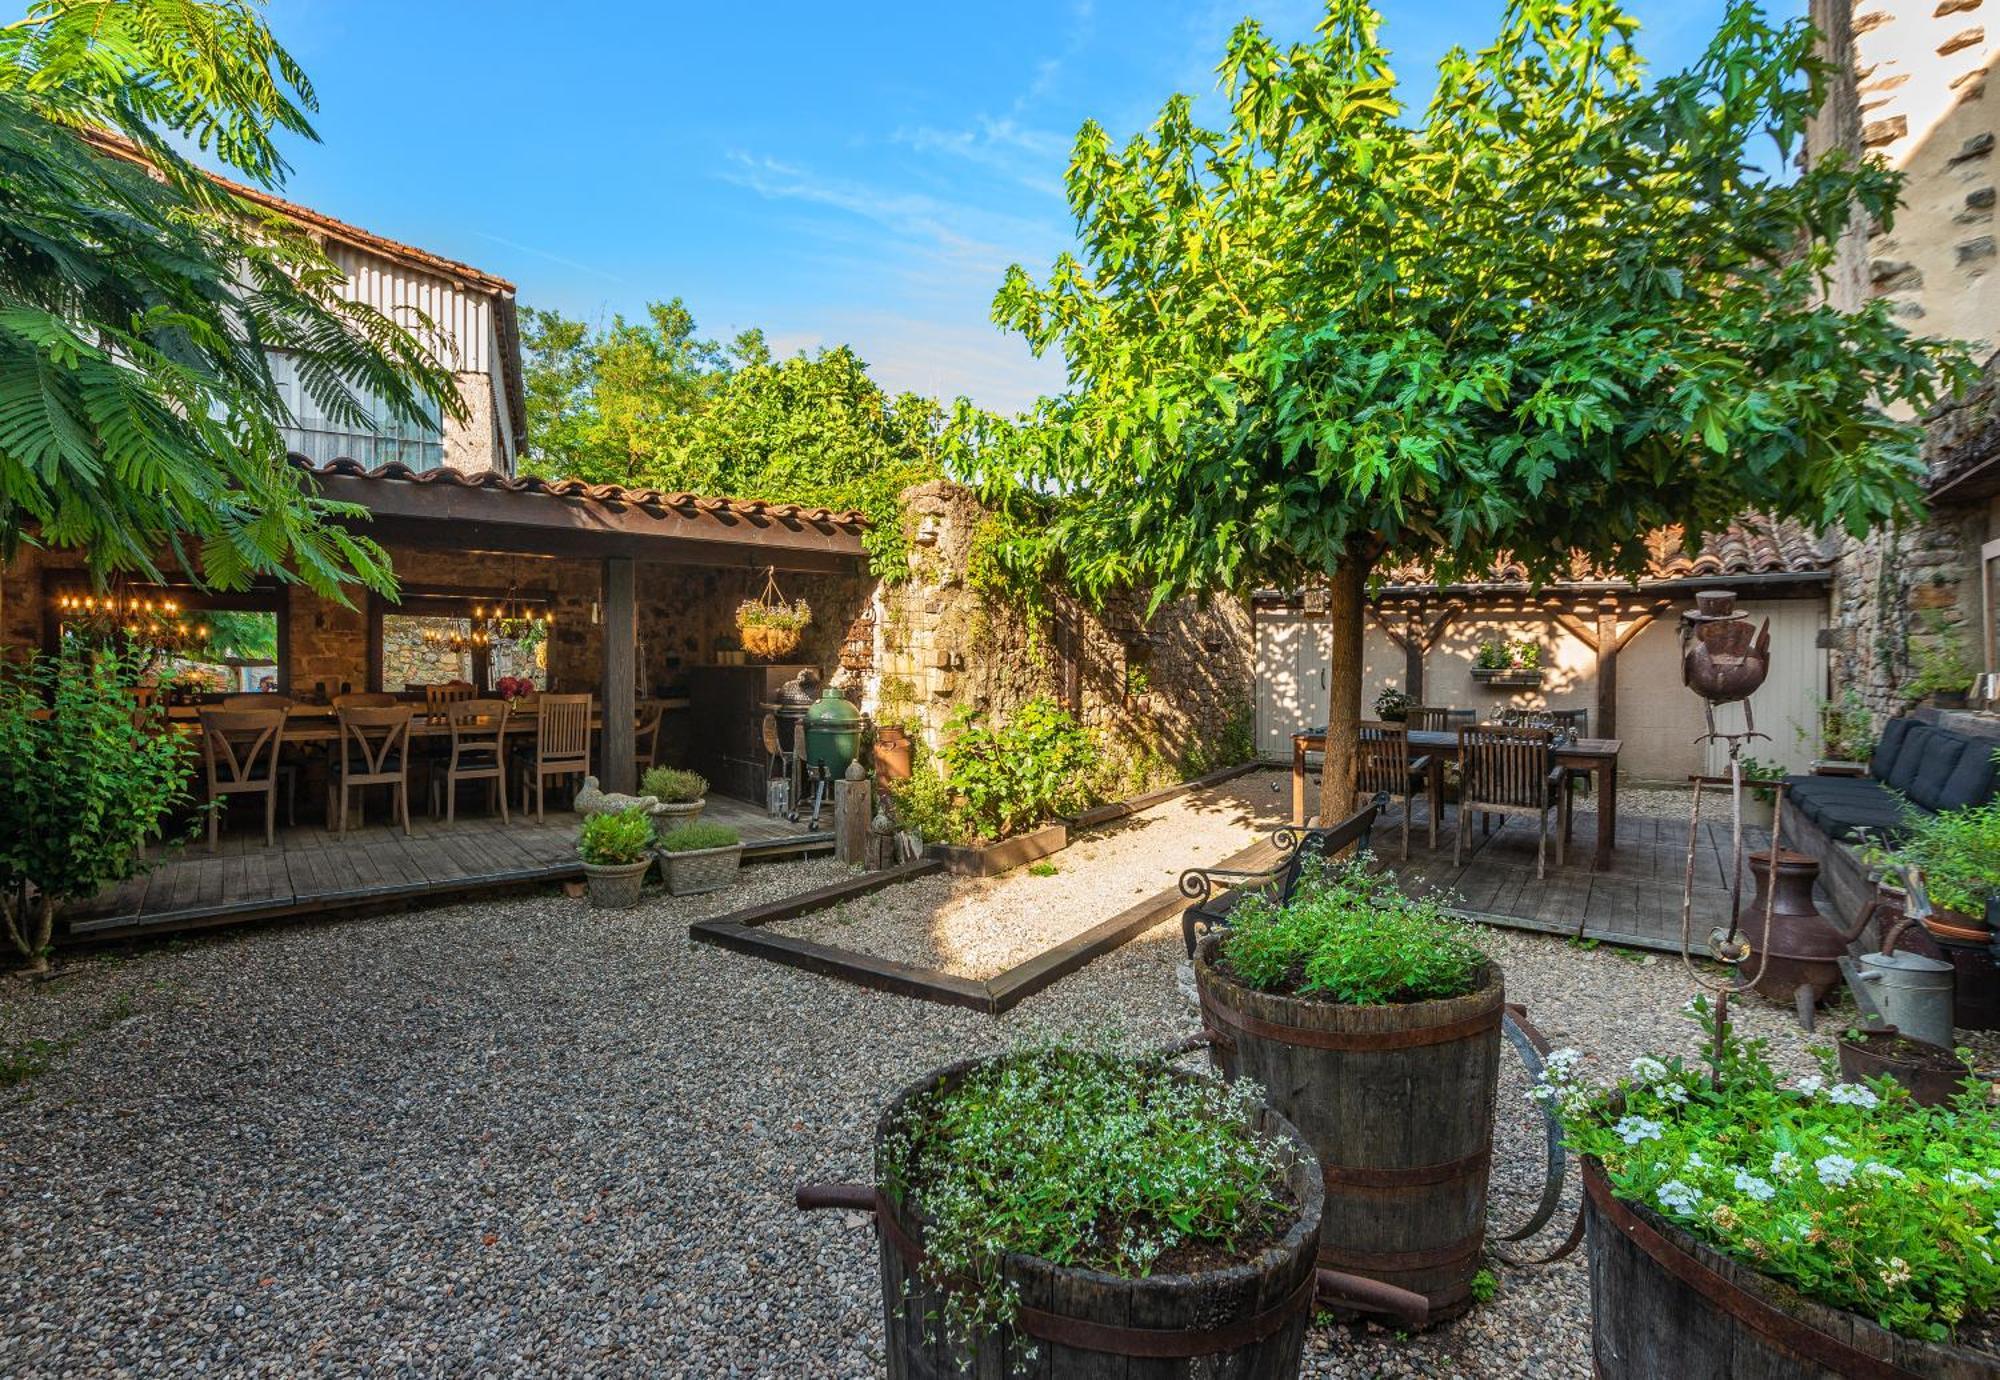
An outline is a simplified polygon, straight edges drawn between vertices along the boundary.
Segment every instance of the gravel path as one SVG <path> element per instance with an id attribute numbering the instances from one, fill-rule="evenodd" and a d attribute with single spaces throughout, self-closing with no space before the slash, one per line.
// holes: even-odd
<path id="1" fill-rule="evenodd" d="M 1178 927 L 1169 923 L 998 1018 L 889 997 L 686 940 L 689 919 L 826 883 L 839 869 L 818 863 L 751 868 L 732 891 L 606 916 L 552 893 L 377 919 L 259 930 L 68 962 L 48 985 L 0 984 L 0 1252 L 0 1375 L 464 1375 L 875 1376 L 882 1370 L 873 1241 L 858 1219 L 796 1213 L 790 1195 L 799 1180 L 863 1177 L 876 1112 L 895 1089 L 940 1063 L 1037 1033 L 1080 1034 L 1114 1027 L 1137 1042 L 1164 1042 L 1196 1028 L 1182 984 Z M 1407 1341 L 1372 1327 L 1315 1330 L 1309 1375 L 1587 1376 L 1585 1273 L 1574 1259 L 1550 1270 L 1502 1271 L 1499 1297 L 1467 1318 Z M 1644 1049 L 1691 1049 L 1695 1030 L 1675 1014 L 1691 989 L 1678 964 L 1497 931 L 1492 942 L 1510 987 L 1556 1040 L 1584 1046 L 1610 1072 Z M 1517 1221 L 1538 1138 L 1516 1081 L 1504 1093 L 1495 1221 Z M 1752 1006 L 1743 1015 L 1802 1070 L 1801 1044 L 1781 1010 Z"/>
<path id="2" fill-rule="evenodd" d="M 775 931 L 974 979 L 989 978 L 1108 919 L 1142 899 L 1174 886 L 1181 872 L 1191 865 L 1216 862 L 1267 836 L 1289 811 L 1289 773 L 1255 772 L 1206 791 L 1181 796 L 1072 840 L 1069 847 L 1047 859 L 1039 873 L 1026 866 L 982 880 L 935 875 L 830 909 L 770 926 Z"/>

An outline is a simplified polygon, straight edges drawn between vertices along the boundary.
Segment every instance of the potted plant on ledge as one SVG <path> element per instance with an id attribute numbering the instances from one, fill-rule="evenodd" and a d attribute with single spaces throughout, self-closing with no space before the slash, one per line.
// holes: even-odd
<path id="1" fill-rule="evenodd" d="M 1701 1065 L 1642 1056 L 1616 1087 L 1594 1088 L 1582 1082 L 1577 1051 L 1556 1051 L 1536 1094 L 1562 1122 L 1570 1147 L 1583 1156 L 1596 1365 L 1605 1380 L 1665 1375 L 1799 1377 L 1908 1374 L 1959 1380 L 1996 1375 L 2000 1353 L 1989 1350 L 2000 1287 L 2000 1124 L 1975 1084 L 1945 1108 L 1918 1108 L 1903 1088 L 1885 1078 L 1862 1085 L 1809 1076 L 1783 1089 L 1763 1042 L 1717 1031 L 1703 997 L 1689 1006 L 1708 1034 L 1711 1054 Z M 1953 1344 L 1960 1332 L 1980 1347 Z"/>
<path id="2" fill-rule="evenodd" d="M 644 879 L 652 864 L 653 833 L 651 822 L 642 808 L 586 816 L 579 830 L 578 849 L 584 867 L 591 904 L 596 908 L 623 909 L 638 904 Z"/>
<path id="3" fill-rule="evenodd" d="M 664 875 L 671 895 L 684 896 L 722 889 L 732 884 L 739 869 L 743 849 L 740 834 L 732 827 L 716 823 L 695 822 L 677 827 L 661 836 L 658 843 Z"/>
<path id="4" fill-rule="evenodd" d="M 1215 1060 L 1227 1077 L 1252 1079 L 1270 1089 L 1273 1107 L 1299 1128 L 1323 1163 L 1328 1184 L 1320 1264 L 1425 1295 L 1433 1322 L 1469 1309 L 1482 1256 L 1504 992 L 1501 970 L 1472 942 L 1473 926 L 1450 918 L 1435 900 L 1404 896 L 1391 875 L 1374 873 L 1359 859 L 1303 874 L 1287 906 L 1252 895 L 1232 909 L 1229 929 L 1204 939 L 1195 956 L 1197 986 Z"/>
<path id="5" fill-rule="evenodd" d="M 1397 723 L 1406 722 L 1410 710 L 1417 706 L 1413 696 L 1392 686 L 1383 689 L 1373 703 L 1378 718 L 1384 721 Z"/>
<path id="6" fill-rule="evenodd" d="M 1533 688 L 1543 684 L 1541 664 L 1542 650 L 1539 644 L 1527 639 L 1513 640 L 1495 638 L 1482 643 L 1476 651 L 1471 674 L 1475 681 L 1496 686 L 1515 688 Z"/>
<path id="7" fill-rule="evenodd" d="M 657 832 L 664 834 L 682 825 L 693 823 L 703 811 L 708 782 L 696 772 L 659 765 L 650 769 L 642 776 L 641 795 L 653 797 L 658 802 L 653 811 L 654 824 Z"/>

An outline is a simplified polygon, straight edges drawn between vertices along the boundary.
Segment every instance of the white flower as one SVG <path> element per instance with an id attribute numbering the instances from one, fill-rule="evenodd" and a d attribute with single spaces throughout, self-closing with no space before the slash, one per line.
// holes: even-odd
<path id="1" fill-rule="evenodd" d="M 1905 1177 L 1904 1172 L 1894 1167 L 1879 1161 L 1869 1161 L 1862 1166 L 1861 1172 L 1865 1175 L 1880 1178 L 1900 1179 Z"/>
<path id="2" fill-rule="evenodd" d="M 1632 1061 L 1631 1070 L 1634 1078 L 1643 1084 L 1652 1084 L 1660 1082 L 1668 1076 L 1667 1067 L 1659 1060 L 1650 1056 L 1642 1056 Z"/>
<path id="3" fill-rule="evenodd" d="M 1797 1156 L 1789 1151 L 1779 1151 L 1773 1155 L 1770 1165 L 1770 1173 L 1779 1178 L 1788 1180 L 1797 1176 L 1800 1172 L 1800 1162 Z"/>
<path id="4" fill-rule="evenodd" d="M 1661 1139 L 1664 1127 L 1661 1123 L 1636 1116 L 1627 1116 L 1617 1123 L 1614 1129 L 1626 1145 L 1635 1145 L 1646 1139 Z"/>
<path id="5" fill-rule="evenodd" d="M 1809 1097 L 1817 1095 L 1824 1084 L 1824 1079 L 1817 1075 L 1810 1075 L 1800 1078 L 1794 1086 L 1797 1091 Z"/>
<path id="6" fill-rule="evenodd" d="M 1698 1152 L 1690 1152 L 1686 1158 L 1685 1165 L 1690 1168 L 1706 1168 L 1706 1162 Z"/>
<path id="7" fill-rule="evenodd" d="M 1844 1186 L 1851 1182 L 1857 1165 L 1853 1159 L 1840 1155 L 1827 1155 L 1815 1160 L 1815 1168 L 1822 1184 L 1831 1187 Z"/>
<path id="8" fill-rule="evenodd" d="M 1884 1261 L 1879 1257 L 1875 1257 L 1875 1263 L 1882 1267 L 1877 1274 L 1886 1286 L 1896 1287 L 1908 1282 L 1912 1276 L 1911 1268 L 1900 1256 Z"/>
<path id="9" fill-rule="evenodd" d="M 1945 1171 L 1945 1177 L 1948 1184 L 1958 1187 L 1982 1188 L 1989 1186 L 1985 1176 L 1976 1171 L 1970 1171 L 1954 1167 Z"/>
<path id="10" fill-rule="evenodd" d="M 1769 1201 L 1775 1195 L 1776 1189 L 1768 1181 L 1751 1174 L 1747 1170 L 1739 1169 L 1735 1173 L 1734 1184 L 1737 1190 L 1754 1201 L 1761 1202 Z"/>
<path id="11" fill-rule="evenodd" d="M 1828 1100 L 1836 1104 L 1857 1106 L 1867 1109 L 1875 1108 L 1880 1100 L 1875 1093 L 1864 1085 L 1849 1083 L 1839 1083 L 1829 1089 L 1827 1093 Z"/>
<path id="12" fill-rule="evenodd" d="M 1552 1074 L 1566 1073 L 1580 1063 L 1583 1055 L 1579 1049 L 1572 1047 L 1565 1047 L 1551 1052 L 1544 1061 L 1545 1069 Z"/>
<path id="13" fill-rule="evenodd" d="M 1688 1096 L 1685 1087 L 1677 1083 L 1667 1083 L 1660 1086 L 1654 1090 L 1663 1100 L 1675 1104 L 1685 1104 Z"/>
<path id="14" fill-rule="evenodd" d="M 1702 1196 L 1700 1191 L 1677 1180 L 1670 1180 L 1657 1190 L 1657 1197 L 1662 1206 L 1673 1212 L 1690 1213 Z"/>

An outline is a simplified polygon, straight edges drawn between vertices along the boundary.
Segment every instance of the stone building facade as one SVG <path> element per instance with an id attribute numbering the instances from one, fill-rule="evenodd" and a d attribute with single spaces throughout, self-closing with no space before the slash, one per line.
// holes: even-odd
<path id="1" fill-rule="evenodd" d="M 1832 149 L 1883 158 L 1904 173 L 1903 204 L 1890 225 L 1858 225 L 1840 247 L 1832 279 L 1831 300 L 1849 308 L 1877 295 L 1914 332 L 1963 339 L 1988 355 L 2000 344 L 2000 297 L 1996 297 L 1995 200 L 2000 178 L 2000 111 L 1988 97 L 1988 78 L 1997 50 L 1984 23 L 1984 0 L 1811 0 L 1810 14 L 1836 70 L 1827 105 L 1808 136 L 1808 157 Z M 1928 515 L 1841 541 L 1832 605 L 1835 689 L 1859 695 L 1878 722 L 1910 707 L 1915 668 L 1926 655 L 1956 649 L 1973 670 L 1998 669 L 1987 553 L 2000 537 L 2000 501 L 1978 484 L 1946 482 L 1952 472 L 1981 462 L 1996 385 L 1996 355 L 1974 394 L 1942 404 L 1926 420 L 1932 501 Z"/>

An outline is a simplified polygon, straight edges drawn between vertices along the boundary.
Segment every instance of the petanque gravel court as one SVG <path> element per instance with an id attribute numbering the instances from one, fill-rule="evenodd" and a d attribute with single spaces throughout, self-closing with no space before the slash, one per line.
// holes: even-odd
<path id="1" fill-rule="evenodd" d="M 827 884 L 845 869 L 821 861 L 752 867 L 728 893 L 604 913 L 554 893 L 368 919 L 259 929 L 67 960 L 53 982 L 0 987 L 0 1242 L 0 1375 L 28 1377 L 183 1374 L 283 1376 L 878 1376 L 882 1368 L 874 1237 L 859 1217 L 797 1212 L 791 1194 L 801 1180 L 862 1180 L 877 1110 L 902 1085 L 941 1063 L 1040 1035 L 1116 1034 L 1137 1045 L 1163 1045 L 1197 1030 L 1177 924 L 1165 924 L 999 1018 L 888 996 L 688 941 L 689 921 Z M 1498 1297 L 1465 1318 L 1414 1338 L 1330 1324 L 1315 1330 L 1306 1373 L 1322 1376 L 1587 1376 L 1584 1268 L 1575 1257 L 1548 1269 L 1499 1269 Z M 1556 1043 L 1582 1046 L 1608 1075 L 1645 1050 L 1693 1050 L 1698 1032 L 1678 1013 L 1693 987 L 1678 961 L 1489 930 L 1509 988 Z M 1540 1136 L 1516 1066 L 1503 1082 L 1494 1223 L 1519 1222 L 1540 1186 Z M 1129 844 L 1143 817 L 1097 845 L 1120 884 L 1094 891 L 1089 840 L 1059 858 L 1050 905 L 1129 906 Z M 1211 862 L 1239 847 L 1260 799 L 1246 786 L 1232 808 L 1184 807 L 1161 816 L 1178 850 L 1200 844 Z M 1802 1073 L 1812 1066 L 1786 1012 L 1753 1004 L 1738 1013 Z"/>

